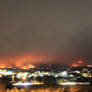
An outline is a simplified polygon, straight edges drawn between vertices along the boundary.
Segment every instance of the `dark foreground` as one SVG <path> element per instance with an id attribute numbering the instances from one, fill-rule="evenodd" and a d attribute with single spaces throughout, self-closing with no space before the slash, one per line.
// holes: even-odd
<path id="1" fill-rule="evenodd" d="M 5 85 L 2 85 L 1 83 L 0 88 L 0 92 L 92 92 L 92 85 L 88 86 L 59 86 L 51 87 L 37 86 L 31 86 L 30 88 L 24 87 L 26 88 L 17 89 L 19 88 L 14 88 L 10 90 L 9 89 L 5 89 Z"/>
<path id="2" fill-rule="evenodd" d="M 33 87 L 31 88 L 31 92 L 92 92 L 92 86 L 61 86 L 59 87 L 46 87 L 48 88 L 44 87 L 39 87 L 41 88 L 37 87 L 39 88 Z"/>

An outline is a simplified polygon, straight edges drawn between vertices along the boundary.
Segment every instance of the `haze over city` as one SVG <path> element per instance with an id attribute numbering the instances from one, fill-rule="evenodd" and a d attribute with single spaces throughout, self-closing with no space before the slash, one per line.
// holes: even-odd
<path id="1" fill-rule="evenodd" d="M 7 1 L 2 0 L 1 2 L 0 0 L 0 12 L 1 10 L 0 17 L 0 63 L 3 65 L 7 65 L 5 64 L 12 65 L 18 63 L 24 64 L 43 62 L 47 63 L 48 62 L 53 62 L 53 63 L 57 62 L 61 63 L 68 64 L 72 63 L 79 59 L 83 60 L 85 64 L 92 64 L 92 42 L 91 44 L 92 36 L 92 9 L 92 1 L 90 0 L 76 0 L 78 1 L 72 0 L 67 0 L 67 2 L 64 0 L 26 0 L 14 0 L 16 1 L 10 0 L 5 0 Z"/>

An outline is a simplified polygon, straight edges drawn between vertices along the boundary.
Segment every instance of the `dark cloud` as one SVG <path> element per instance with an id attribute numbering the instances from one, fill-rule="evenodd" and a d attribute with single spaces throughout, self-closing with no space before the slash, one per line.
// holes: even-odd
<path id="1" fill-rule="evenodd" d="M 45 53 L 52 57 L 52 56 L 56 57 L 55 59 L 59 61 L 72 61 L 72 57 L 78 58 L 80 57 L 85 58 L 90 64 L 91 62 L 91 52 L 92 46 L 91 42 L 92 36 L 91 38 L 92 31 L 91 33 L 92 29 L 90 26 L 92 25 L 92 4 L 91 6 L 92 1 L 87 0 L 76 0 L 78 1 L 71 0 L 65 1 L 67 0 L 26 0 L 28 1 L 22 0 L 14 0 L 16 1 L 11 0 L 7 0 L 5 1 L 1 1 L 0 5 L 0 9 L 1 13 L 0 14 L 0 55 L 5 54 L 9 54 L 20 53 Z"/>

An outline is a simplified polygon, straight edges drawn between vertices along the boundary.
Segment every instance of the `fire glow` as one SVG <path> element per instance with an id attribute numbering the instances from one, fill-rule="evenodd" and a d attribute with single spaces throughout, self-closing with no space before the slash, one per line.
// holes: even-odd
<path id="1" fill-rule="evenodd" d="M 8 55 L 0 56 L 0 60 L 1 64 L 0 63 L 0 68 L 5 68 L 9 67 L 7 68 L 15 67 L 19 67 L 25 69 L 29 68 L 33 68 L 36 67 L 32 64 L 36 63 L 43 62 L 53 61 L 53 58 L 51 57 L 47 57 L 46 55 L 42 54 L 29 54 L 31 53 L 27 54 L 15 55 Z"/>
<path id="2" fill-rule="evenodd" d="M 78 61 L 72 64 L 71 66 L 76 67 L 82 66 L 84 64 L 82 60 L 78 60 Z"/>

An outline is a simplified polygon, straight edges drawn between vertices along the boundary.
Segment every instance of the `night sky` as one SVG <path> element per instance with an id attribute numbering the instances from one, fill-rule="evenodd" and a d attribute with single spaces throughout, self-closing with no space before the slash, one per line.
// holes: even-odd
<path id="1" fill-rule="evenodd" d="M 0 63 L 3 64 L 14 64 L 14 62 L 22 64 L 36 63 L 41 62 L 59 62 L 67 64 L 69 64 L 79 59 L 81 59 L 85 61 L 85 63 L 92 64 L 91 62 L 92 58 L 92 1 L 90 0 L 0 0 Z"/>

